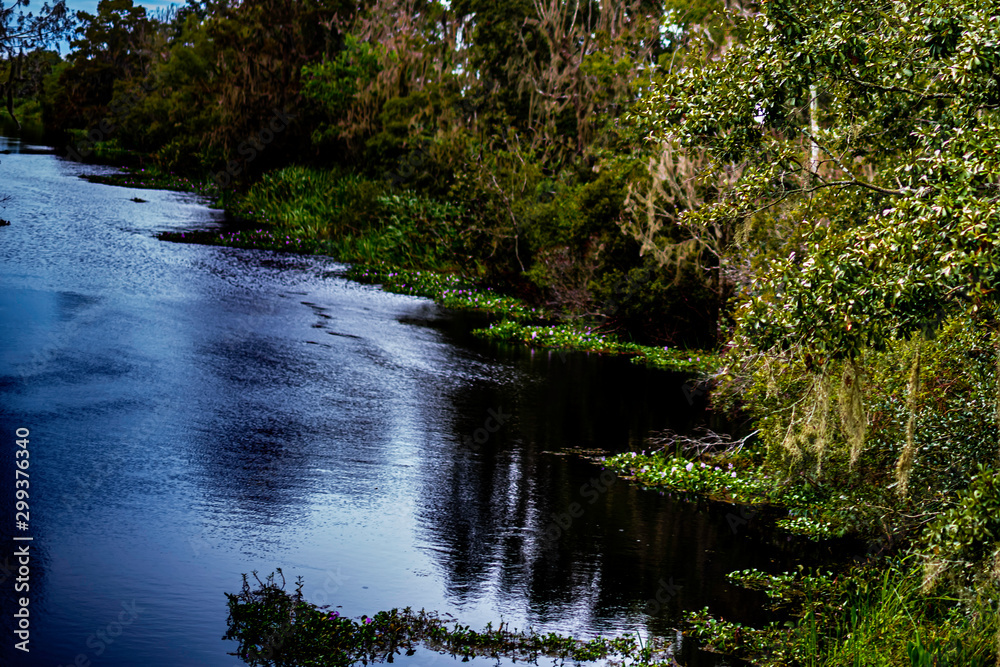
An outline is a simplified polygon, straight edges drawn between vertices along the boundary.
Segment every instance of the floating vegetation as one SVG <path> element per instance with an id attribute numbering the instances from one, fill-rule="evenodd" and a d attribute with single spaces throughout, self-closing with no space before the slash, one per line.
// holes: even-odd
<path id="1" fill-rule="evenodd" d="M 714 499 L 749 504 L 772 503 L 782 498 L 780 486 L 767 478 L 761 478 L 756 470 L 739 468 L 733 463 L 721 465 L 691 460 L 662 450 L 654 453 L 629 452 L 606 458 L 601 462 L 611 470 L 648 488 L 685 493 L 697 493 Z"/>
<path id="2" fill-rule="evenodd" d="M 431 298 L 445 307 L 486 312 L 511 320 L 524 320 L 541 317 L 542 313 L 516 298 L 499 294 L 492 288 L 479 286 L 472 280 L 457 275 L 415 270 L 404 270 L 382 265 L 354 265 L 345 276 L 359 282 L 381 285 L 387 291 Z"/>
<path id="3" fill-rule="evenodd" d="M 552 348 L 576 351 L 631 355 L 634 361 L 665 370 L 709 373 L 719 365 L 719 356 L 708 352 L 652 347 L 619 341 L 613 334 L 597 332 L 579 323 L 543 324 L 546 314 L 513 297 L 500 295 L 491 288 L 478 286 L 473 281 L 458 276 L 427 271 L 408 271 L 385 266 L 369 266 L 353 266 L 347 273 L 347 277 L 360 282 L 379 284 L 388 291 L 429 297 L 446 307 L 486 312 L 498 316 L 501 320 L 485 328 L 475 329 L 472 334 L 491 340 L 519 343 L 541 348 Z"/>
<path id="4" fill-rule="evenodd" d="M 474 330 L 474 334 L 493 340 L 523 343 L 533 346 L 601 353 L 631 355 L 634 362 L 665 370 L 693 372 L 701 374 L 711 373 L 719 364 L 719 357 L 712 353 L 695 350 L 684 350 L 646 346 L 618 340 L 613 334 L 596 331 L 584 325 L 574 324 L 532 325 L 509 319 L 505 319 L 486 328 Z"/>
<path id="5" fill-rule="evenodd" d="M 314 248 L 300 239 L 277 235 L 266 229 L 257 229 L 223 233 L 209 231 L 163 232 L 158 235 L 159 239 L 173 242 L 267 250 L 310 254 L 314 254 Z"/>
<path id="6" fill-rule="evenodd" d="M 531 661 L 543 656 L 580 662 L 606 659 L 611 664 L 655 664 L 672 658 L 673 646 L 659 641 L 643 642 L 636 636 L 582 640 L 557 634 L 513 629 L 505 623 L 494 629 L 490 623 L 481 631 L 446 620 L 431 612 L 393 609 L 355 620 L 303 600 L 301 577 L 293 594 L 285 591 L 284 575 L 279 567 L 280 585 L 272 573 L 263 581 L 253 572 L 254 584 L 244 574 L 242 592 L 227 595 L 229 608 L 228 631 L 224 638 L 238 642 L 237 656 L 249 665 L 283 667 L 306 665 L 318 667 L 345 667 L 359 663 L 393 662 L 396 655 L 412 655 L 421 646 L 467 659 L 476 656 Z"/>
<path id="7" fill-rule="evenodd" d="M 836 526 L 831 522 L 802 515 L 804 516 L 794 516 L 784 519 L 780 519 L 775 523 L 778 527 L 790 533 L 800 535 L 813 540 L 820 540 L 836 536 L 838 532 Z"/>
<path id="8" fill-rule="evenodd" d="M 132 168 L 124 167 L 119 173 L 83 176 L 88 180 L 92 182 L 139 189 L 158 189 L 191 192 L 204 196 L 215 197 L 219 195 L 218 186 L 208 180 L 199 182 L 177 175 L 172 172 L 166 172 L 153 168 Z"/>

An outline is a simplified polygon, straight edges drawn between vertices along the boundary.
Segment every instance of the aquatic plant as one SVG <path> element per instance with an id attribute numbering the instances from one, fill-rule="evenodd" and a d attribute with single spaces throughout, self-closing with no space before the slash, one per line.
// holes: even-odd
<path id="1" fill-rule="evenodd" d="M 473 334 L 492 340 L 527 344 L 533 347 L 551 348 L 600 353 L 630 355 L 634 362 L 669 371 L 691 371 L 704 375 L 710 374 L 717 367 L 718 357 L 709 351 L 662 348 L 621 341 L 613 333 L 596 331 L 584 324 L 572 323 L 541 325 L 524 323 L 505 319 L 488 327 L 474 330 Z"/>
<path id="2" fill-rule="evenodd" d="M 209 180 L 196 181 L 189 178 L 155 168 L 123 167 L 118 173 L 93 175 L 85 175 L 86 179 L 92 182 L 124 187 L 140 189 L 158 189 L 190 192 L 209 197 L 216 197 L 219 193 L 217 185 Z"/>
<path id="3" fill-rule="evenodd" d="M 393 292 L 428 297 L 449 308 L 483 311 L 513 320 L 537 319 L 544 315 L 537 309 L 529 307 L 520 299 L 499 294 L 493 288 L 484 286 L 469 278 L 453 274 L 415 270 L 405 270 L 386 264 L 353 265 L 346 274 L 348 278 L 364 283 L 381 285 L 383 289 Z"/>
<path id="4" fill-rule="evenodd" d="M 473 656 L 506 657 L 516 660 L 533 661 L 542 656 L 579 661 L 607 659 L 645 665 L 671 656 L 671 646 L 658 641 L 642 642 L 630 635 L 585 641 L 558 634 L 512 629 L 507 623 L 477 631 L 424 610 L 393 609 L 355 620 L 304 600 L 301 577 L 293 593 L 285 592 L 285 578 L 279 567 L 280 584 L 273 573 L 263 580 L 253 573 L 254 585 L 244 574 L 242 591 L 227 595 L 229 609 L 228 630 L 224 638 L 238 642 L 237 656 L 249 665 L 283 667 L 290 666 L 343 667 L 358 663 L 392 662 L 395 655 L 412 655 L 419 645 L 466 659 Z"/>

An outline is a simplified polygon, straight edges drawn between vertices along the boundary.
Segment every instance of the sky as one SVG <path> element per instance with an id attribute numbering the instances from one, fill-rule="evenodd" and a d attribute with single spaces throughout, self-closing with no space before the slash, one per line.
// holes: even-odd
<path id="1" fill-rule="evenodd" d="M 68 0 L 67 4 L 71 11 L 85 11 L 92 14 L 96 14 L 98 0 Z M 176 4 L 180 5 L 184 4 L 183 0 L 178 1 L 176 0 L 172 3 L 167 0 L 155 0 L 151 2 L 146 1 L 135 2 L 135 4 L 145 7 L 149 12 L 159 8 L 166 7 L 172 4 Z M 32 3 L 33 8 L 36 3 Z"/>

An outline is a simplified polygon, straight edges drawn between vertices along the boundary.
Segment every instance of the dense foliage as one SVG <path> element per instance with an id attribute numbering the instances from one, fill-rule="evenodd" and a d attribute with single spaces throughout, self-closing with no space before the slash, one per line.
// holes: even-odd
<path id="1" fill-rule="evenodd" d="M 884 550 L 909 549 L 926 562 L 922 574 L 904 573 L 910 591 L 942 590 L 946 599 L 909 598 L 914 618 L 935 606 L 935 613 L 996 615 L 995 599 L 979 592 L 996 588 L 997 535 L 991 516 L 995 492 L 990 484 L 997 461 L 1000 382 L 996 308 L 999 218 L 997 214 L 1000 83 L 996 76 L 1000 29 L 994 5 L 987 2 L 806 2 L 775 0 L 733 16 L 736 39 L 722 58 L 702 58 L 656 84 L 637 106 L 631 120 L 654 138 L 707 154 L 712 167 L 702 177 L 705 183 L 725 183 L 715 200 L 682 213 L 681 223 L 698 230 L 734 230 L 724 237 L 723 266 L 746 279 L 737 281 L 727 366 L 718 377 L 717 406 L 748 409 L 761 435 L 750 448 L 704 453 L 703 458 L 755 467 L 757 480 L 770 480 L 772 498 L 785 486 L 809 488 L 814 502 L 791 507 L 810 522 L 788 525 L 817 535 L 860 533 Z M 996 658 L 996 628 L 979 625 L 961 648 L 941 649 L 942 664 L 968 664 Z M 642 474 L 675 485 L 684 481 L 669 461 Z M 917 641 L 909 656 L 918 665 L 930 660 Z"/>
<path id="2" fill-rule="evenodd" d="M 317 240 L 342 240 L 355 260 L 359 254 L 409 268 L 460 271 L 510 289 L 569 318 L 581 319 L 642 343 L 708 346 L 718 341 L 718 320 L 730 291 L 719 282 L 717 248 L 694 247 L 671 262 L 646 251 L 632 218 L 647 216 L 638 202 L 655 184 L 650 162 L 661 150 L 618 121 L 683 43 L 677 9 L 647 0 L 620 3 L 538 2 L 444 3 L 422 0 L 315 0 L 301 3 L 211 0 L 152 14 L 128 0 L 101 0 L 96 13 L 78 12 L 73 52 L 63 61 L 46 60 L 44 84 L 24 93 L 33 121 L 72 157 L 126 164 L 213 183 L 229 211 L 272 226 L 275 236 L 293 236 L 304 247 Z M 683 244 L 689 232 L 678 228 L 668 236 Z"/>
<path id="3" fill-rule="evenodd" d="M 218 197 L 231 214 L 255 224 L 240 233 L 193 240 L 333 255 L 378 266 L 358 273 L 401 289 L 427 290 L 448 305 L 503 310 L 506 318 L 481 333 L 496 340 L 630 354 L 649 363 L 693 370 L 711 368 L 714 406 L 752 423 L 753 437 L 660 442 L 609 463 L 645 485 L 742 502 L 776 504 L 788 512 L 778 526 L 819 539 L 854 534 L 880 552 L 910 551 L 922 566 L 886 567 L 864 599 L 876 613 L 928 623 L 929 635 L 897 635 L 889 655 L 914 661 L 996 659 L 995 624 L 970 622 L 954 635 L 940 628 L 952 619 L 994 613 L 999 558 L 994 473 L 1000 453 L 1000 322 L 996 300 L 1000 249 L 1000 19 L 987 0 L 779 1 L 748 2 L 481 0 L 207 0 L 152 15 L 129 0 L 101 0 L 95 14 L 77 13 L 74 51 L 64 60 L 4 23 L 8 111 L 76 157 L 131 164 L 136 182 L 186 182 Z M 802 606 L 793 637 L 846 664 L 887 639 L 834 604 Z M 59 2 L 34 29 L 50 36 L 66 30 L 70 17 Z M 724 622 L 698 616 L 697 631 L 741 634 Z M 759 660 L 799 660 L 804 654 L 744 650 Z M 776 628 L 754 638 L 766 644 L 791 635 Z M 678 349 L 716 346 L 721 357 Z M 831 584 L 821 595 L 847 595 Z"/>

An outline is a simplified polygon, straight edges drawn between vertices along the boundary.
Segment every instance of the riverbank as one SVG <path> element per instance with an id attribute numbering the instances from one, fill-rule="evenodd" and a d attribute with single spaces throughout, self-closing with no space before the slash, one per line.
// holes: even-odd
<path id="1" fill-rule="evenodd" d="M 530 347 L 629 356 L 633 362 L 668 371 L 691 373 L 693 377 L 707 378 L 717 369 L 721 359 L 718 354 L 710 351 L 652 347 L 620 340 L 615 334 L 574 322 L 553 323 L 554 316 L 528 304 L 521 299 L 500 293 L 494 288 L 465 277 L 428 271 L 408 270 L 386 265 L 354 265 L 344 276 L 359 282 L 378 285 L 388 291 L 430 298 L 440 305 L 457 310 L 474 310 L 494 316 L 498 320 L 487 327 L 473 330 L 474 335 L 494 341 L 523 344 Z M 335 243 L 318 243 L 314 240 L 278 235 L 261 227 L 255 230 L 217 234 L 213 232 L 165 232 L 158 237 L 165 241 L 234 247 L 306 254 L 328 255 L 339 261 L 346 261 L 337 255 Z"/>
<path id="2" fill-rule="evenodd" d="M 858 579 L 905 600 L 909 639 L 894 633 L 875 659 L 965 663 L 998 657 L 990 624 L 1000 584 L 1000 491 L 992 483 L 1000 461 L 1000 218 L 996 209 L 997 142 L 995 42 L 984 29 L 996 12 L 987 2 L 938 7 L 929 19 L 918 3 L 888 14 L 879 6 L 802 3 L 749 5 L 735 15 L 717 2 L 682 12 L 634 12 L 622 3 L 598 3 L 587 13 L 569 3 L 520 3 L 456 13 L 447 6 L 376 4 L 358 13 L 305 3 L 236 3 L 154 17 L 141 10 L 80 15 L 78 48 L 70 60 L 36 52 L 34 81 L 20 88 L 71 155 L 140 162 L 216 180 L 221 206 L 247 224 L 221 243 L 323 254 L 380 272 L 378 285 L 398 278 L 402 289 L 421 279 L 400 271 L 459 277 L 463 285 L 431 296 L 492 313 L 477 334 L 499 343 L 615 353 L 698 376 L 667 400 L 683 409 L 709 401 L 714 412 L 740 420 L 739 441 L 719 434 L 629 440 L 629 458 L 605 461 L 647 488 L 782 507 L 784 529 L 820 541 L 852 535 L 881 557 L 912 557 L 922 570 L 912 596 L 884 583 L 879 561 Z M 816 613 L 797 610 L 802 656 L 780 653 L 770 638 L 753 639 L 759 660 L 816 662 L 815 653 L 844 640 Z M 123 50 L 101 38 L 122 21 L 136 28 L 139 47 Z M 971 635 L 942 636 L 934 625 L 951 613 Z M 602 418 L 617 423 L 635 408 L 624 400 Z M 537 313 L 521 317 L 500 300 L 510 297 Z M 818 585 L 808 594 L 834 599 L 836 588 Z M 704 366 L 696 347 L 723 352 Z M 940 656 L 918 655 L 925 638 Z M 718 629 L 739 618 L 732 617 L 705 622 Z M 201 253 L 244 260 L 246 253 Z"/>
<path id="3" fill-rule="evenodd" d="M 752 505 L 765 503 L 784 508 L 788 516 L 777 521 L 778 528 L 817 540 L 859 533 L 887 555 L 830 575 L 806 571 L 780 576 L 756 571 L 733 576 L 733 582 L 770 589 L 792 617 L 791 625 L 755 628 L 736 625 L 704 611 L 689 615 L 687 631 L 721 652 L 740 655 L 762 665 L 803 664 L 851 664 L 896 665 L 937 655 L 944 664 L 985 664 L 995 654 L 993 618 L 997 612 L 989 577 L 977 579 L 985 595 L 973 595 L 968 585 L 933 594 L 924 585 L 930 554 L 920 532 L 945 505 L 928 506 L 916 501 L 892 507 L 893 490 L 868 486 L 860 472 L 830 466 L 837 460 L 818 456 L 828 478 L 840 475 L 844 483 L 832 483 L 808 472 L 791 474 L 775 453 L 783 451 L 773 439 L 777 424 L 761 421 L 771 439 L 665 438 L 646 450 L 607 458 L 603 463 L 640 486 Z M 449 307 L 480 310 L 493 314 L 499 320 L 478 335 L 522 344 L 628 354 L 641 363 L 656 362 L 658 349 L 642 350 L 600 333 L 546 322 L 547 314 L 516 299 L 452 274 L 377 267 L 353 268 L 351 277 L 395 291 L 429 297 Z M 320 240 L 277 235 L 262 228 L 229 235 L 168 237 L 173 240 L 317 254 L 323 247 Z M 659 367 L 711 373 L 723 365 L 717 356 L 705 365 L 700 354 L 663 350 L 668 363 Z M 893 425 L 883 415 L 899 413 L 889 405 L 874 415 L 873 442 L 885 436 L 889 456 L 896 454 L 889 433 Z M 761 398 L 758 413 L 776 390 L 760 385 L 742 399 Z M 860 459 L 861 470 L 887 454 L 874 447 Z M 731 382 L 747 382 L 752 374 L 733 372 Z M 955 517 L 938 527 L 938 534 L 961 521 Z M 851 608 L 867 609 L 870 618 L 851 615 Z M 777 392 L 796 386 L 778 379 Z M 810 446 L 799 445 L 805 456 L 814 456 Z M 906 522 L 908 513 L 929 518 Z M 966 558 L 961 544 L 950 553 Z M 882 523 L 883 535 L 867 533 Z M 797 389 L 808 398 L 812 388 Z M 693 384 L 690 391 L 706 391 Z M 895 378 L 888 386 L 900 386 Z"/>
<path id="4" fill-rule="evenodd" d="M 454 273 L 408 269 L 383 263 L 353 265 L 346 275 L 350 279 L 369 284 L 376 284 L 389 291 L 427 297 L 444 307 L 488 313 L 497 320 L 487 327 L 475 330 L 473 334 L 493 341 L 522 344 L 531 347 L 627 356 L 637 363 L 668 371 L 691 373 L 692 377 L 707 379 L 719 366 L 722 358 L 711 350 L 648 346 L 624 340 L 615 332 L 602 330 L 600 325 L 561 318 L 556 314 L 526 303 L 524 299 L 501 293 L 497 288 L 475 278 Z M 269 225 L 267 216 L 244 207 L 238 210 L 238 215 L 250 228 L 220 233 L 204 231 L 160 233 L 159 238 L 166 241 L 329 256 L 336 260 L 349 263 L 372 258 L 357 251 L 358 244 L 350 239 L 324 238 L 288 233 Z M 190 192 L 211 198 L 214 207 L 225 207 L 226 203 L 215 184 L 196 181 L 151 169 L 125 169 L 123 173 L 87 177 L 92 181 L 117 186 L 135 188 L 167 189 Z"/>
<path id="5" fill-rule="evenodd" d="M 236 213 L 250 228 L 223 233 L 205 232 L 163 233 L 158 237 L 165 241 L 234 247 L 306 254 L 326 255 L 346 263 L 359 262 L 347 274 L 347 278 L 370 284 L 377 284 L 390 291 L 427 297 L 448 308 L 486 312 L 497 319 L 487 327 L 475 330 L 474 335 L 494 341 L 522 344 L 531 347 L 629 356 L 634 362 L 669 371 L 691 373 L 693 377 L 705 380 L 719 368 L 721 361 L 719 354 L 710 350 L 650 346 L 624 340 L 615 332 L 602 330 L 599 324 L 564 320 L 554 313 L 527 304 L 523 299 L 500 293 L 497 288 L 472 277 L 438 271 L 414 270 L 382 263 L 371 263 L 372 254 L 359 251 L 359 243 L 351 239 L 331 238 L 286 233 L 270 224 L 270 217 L 265 213 L 256 211 L 244 205 L 235 209 Z M 190 192 L 211 198 L 213 207 L 234 206 L 233 200 L 223 196 L 218 187 L 210 181 L 199 182 L 154 169 L 134 168 L 115 174 L 87 177 L 93 181 L 121 187 L 167 189 Z"/>

